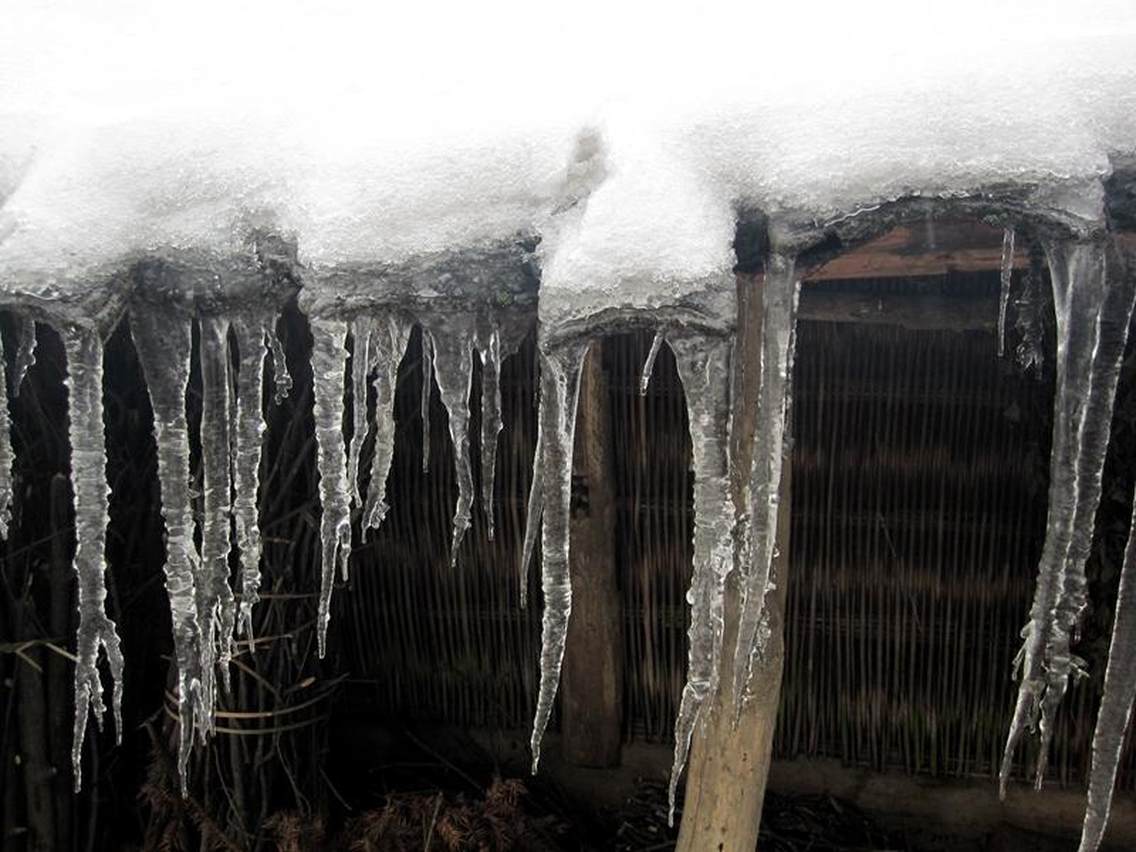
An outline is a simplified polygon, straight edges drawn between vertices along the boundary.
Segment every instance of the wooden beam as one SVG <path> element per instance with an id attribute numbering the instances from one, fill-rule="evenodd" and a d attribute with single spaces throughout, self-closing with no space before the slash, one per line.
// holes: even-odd
<path id="1" fill-rule="evenodd" d="M 812 270 L 800 270 L 805 279 L 813 281 L 863 278 L 933 276 L 955 271 L 997 270 L 1001 268 L 1003 230 L 980 222 L 940 221 L 930 220 L 923 226 L 900 226 L 879 237 L 840 255 Z M 1028 254 L 1020 243 L 1014 251 L 1014 268 L 1028 267 Z"/>
<path id="2" fill-rule="evenodd" d="M 613 482 L 611 418 L 607 379 L 602 367 L 602 341 L 594 341 L 582 367 L 573 466 L 573 494 L 570 527 L 570 564 L 573 600 L 562 671 L 562 751 L 566 762 L 585 767 L 610 767 L 620 764 L 622 732 L 622 663 L 621 602 L 617 582 L 615 556 L 615 496 Z"/>
<path id="3" fill-rule="evenodd" d="M 801 320 L 831 322 L 889 324 L 911 329 L 972 330 L 991 330 L 997 327 L 998 301 L 996 296 L 970 297 L 954 297 L 949 295 L 912 292 L 897 292 L 881 294 L 824 291 L 810 288 L 805 281 L 801 292 L 798 315 Z"/>

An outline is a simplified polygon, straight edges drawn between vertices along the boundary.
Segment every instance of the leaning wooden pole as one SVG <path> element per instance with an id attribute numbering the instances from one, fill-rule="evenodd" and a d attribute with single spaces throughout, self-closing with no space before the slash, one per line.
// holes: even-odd
<path id="1" fill-rule="evenodd" d="M 573 471 L 573 489 L 570 526 L 571 546 L 570 557 L 573 603 L 562 673 L 562 752 L 566 762 L 586 767 L 608 767 L 620 764 L 621 750 L 623 644 L 620 624 L 621 606 L 615 563 L 615 497 L 613 479 L 611 418 L 608 384 L 602 365 L 602 341 L 593 341 L 581 372 Z"/>
<path id="2" fill-rule="evenodd" d="M 695 727 L 688 765 L 681 825 L 677 847 L 678 852 L 753 850 L 756 845 L 772 750 L 784 659 L 783 627 L 788 571 L 791 465 L 785 464 L 782 480 L 776 556 L 771 572 L 777 590 L 766 598 L 771 633 L 764 656 L 753 664 L 751 695 L 735 724 L 733 653 L 723 653 L 719 691 L 703 722 Z M 754 434 L 759 387 L 762 313 L 761 278 L 739 276 L 737 344 L 733 366 L 734 408 L 733 416 L 731 490 L 736 512 L 746 511 L 748 475 L 756 443 L 764 438 Z M 727 580 L 724 619 L 724 649 L 734 648 L 742 603 L 737 570 Z"/>

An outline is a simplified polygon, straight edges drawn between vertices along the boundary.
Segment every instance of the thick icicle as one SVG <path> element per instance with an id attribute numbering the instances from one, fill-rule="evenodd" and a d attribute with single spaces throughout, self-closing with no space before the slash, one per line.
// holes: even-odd
<path id="1" fill-rule="evenodd" d="M 1044 253 L 1038 245 L 1031 246 L 1029 267 L 1024 277 L 1022 289 L 1015 303 L 1016 311 L 1015 325 L 1020 338 L 1016 350 L 1016 358 L 1019 368 L 1025 372 L 1032 370 L 1039 375 L 1044 359 L 1044 336 L 1042 320 L 1042 313 L 1045 302 L 1043 273 Z"/>
<path id="2" fill-rule="evenodd" d="M 792 354 L 799 289 L 792 257 L 775 252 L 769 259 L 764 277 L 761 346 L 761 381 L 755 423 L 755 445 L 748 486 L 749 517 L 742 522 L 741 539 L 743 595 L 734 665 L 734 687 L 735 712 L 739 713 L 747 692 L 753 660 L 764 644 L 765 597 L 769 589 L 770 572 L 775 550 L 782 468 L 786 450 L 786 420 L 790 394 Z"/>
<path id="3" fill-rule="evenodd" d="M 269 344 L 273 366 L 274 404 L 279 405 L 289 395 L 292 385 L 292 379 L 288 370 L 286 356 L 282 342 L 276 332 L 276 323 L 275 318 L 271 317 L 265 322 L 265 331 Z"/>
<path id="4" fill-rule="evenodd" d="M 494 325 L 479 344 L 479 349 L 482 366 L 482 399 L 480 449 L 482 498 L 487 524 L 487 535 L 489 540 L 493 540 L 495 535 L 495 520 L 494 497 L 498 436 L 502 429 L 501 416 L 500 374 L 502 354 L 500 330 Z"/>
<path id="5" fill-rule="evenodd" d="M 212 316 L 200 319 L 200 362 L 202 381 L 201 445 L 203 477 L 203 516 L 201 540 L 202 582 L 198 584 L 199 624 L 202 631 L 202 685 L 206 707 L 213 708 L 216 702 L 214 660 L 219 666 L 227 689 L 236 615 L 236 604 L 230 581 L 229 557 L 232 545 L 230 531 L 232 512 L 231 449 L 231 365 L 228 342 L 229 320 Z"/>
<path id="6" fill-rule="evenodd" d="M 374 425 L 375 443 L 364 513 L 364 528 L 378 529 L 389 510 L 386 500 L 386 483 L 393 457 L 395 438 L 394 401 L 398 369 L 409 340 L 411 325 L 399 317 L 391 316 L 377 319 L 372 333 L 371 356 L 371 368 L 374 372 L 373 384 L 376 400 Z"/>
<path id="7" fill-rule="evenodd" d="M 15 458 L 11 440 L 11 433 L 6 372 L 0 378 L 0 538 L 7 539 L 13 499 L 13 469 Z M 6 365 L 7 361 L 6 347 L 0 341 L 0 364 Z"/>
<path id="8" fill-rule="evenodd" d="M 75 710 L 72 749 L 73 772 L 76 792 L 81 788 L 81 757 L 88 712 L 93 712 L 100 727 L 105 708 L 97 663 L 100 646 L 105 650 L 113 685 L 112 704 L 118 742 L 122 736 L 121 700 L 124 662 L 116 626 L 106 613 L 106 581 L 105 544 L 108 519 L 108 494 L 102 396 L 103 351 L 100 338 L 92 331 L 65 326 L 61 331 L 67 359 L 67 382 L 69 393 L 69 435 L 71 447 L 71 472 L 75 517 L 76 547 L 73 563 L 78 582 L 78 604 L 79 618 L 75 671 Z"/>
<path id="9" fill-rule="evenodd" d="M 188 760 L 194 732 L 204 736 L 210 727 L 213 708 L 204 704 L 201 689 L 200 633 L 198 621 L 195 577 L 199 562 L 193 539 L 193 517 L 190 493 L 189 437 L 185 402 L 189 382 L 192 339 L 191 321 L 144 308 L 131 313 L 131 329 L 135 347 L 144 373 L 153 412 L 161 511 L 166 533 L 165 584 L 170 605 L 175 657 L 178 675 L 178 712 L 179 732 L 178 765 L 181 788 L 185 791 Z"/>
<path id="10" fill-rule="evenodd" d="M 581 367 L 588 348 L 588 341 L 572 341 L 542 353 L 540 449 L 543 471 L 540 478 L 543 497 L 542 554 L 542 587 L 543 597 L 541 669 L 539 692 L 531 739 L 534 774 L 538 768 L 541 741 L 551 713 L 558 686 L 571 607 L 569 544 L 570 506 L 575 425 Z"/>
<path id="11" fill-rule="evenodd" d="M 29 318 L 25 318 L 21 320 L 18 342 L 18 347 L 12 372 L 11 393 L 12 398 L 18 397 L 23 381 L 31 367 L 36 363 L 36 346 L 37 342 L 35 321 Z"/>
<path id="12" fill-rule="evenodd" d="M 1057 323 L 1057 372 L 1047 528 L 1030 620 L 1023 633 L 1025 641 L 1020 653 L 1021 683 L 1000 772 L 1000 788 L 1004 794 L 1017 741 L 1040 714 L 1041 750 L 1035 781 L 1039 786 L 1044 776 L 1056 709 L 1067 688 L 1069 677 L 1081 664 L 1070 652 L 1071 637 L 1086 604 L 1085 563 L 1090 550 L 1111 423 L 1115 393 L 1136 291 L 1134 276 L 1116 274 L 1104 241 L 1066 241 L 1047 244 Z"/>
<path id="13" fill-rule="evenodd" d="M 263 415 L 265 351 L 265 323 L 246 317 L 237 317 L 232 321 L 238 349 L 238 365 L 233 436 L 233 516 L 240 561 L 238 630 L 242 636 L 252 640 L 252 609 L 258 601 L 261 580 L 260 565 L 262 550 L 258 511 L 261 457 L 266 426 Z"/>
<path id="14" fill-rule="evenodd" d="M 1015 232 L 1013 228 L 1006 228 L 1004 232 L 1001 261 L 1000 282 L 1000 294 L 997 333 L 998 337 L 998 355 L 1001 359 L 1004 355 L 1007 307 L 1008 307 L 1012 280 L 1014 254 Z"/>
<path id="15" fill-rule="evenodd" d="M 639 389 L 640 395 L 643 396 L 647 394 L 655 363 L 664 338 L 664 333 L 662 329 L 659 329 L 654 336 L 643 367 L 640 380 Z"/>
<path id="16" fill-rule="evenodd" d="M 730 354 L 731 340 L 724 338 L 708 339 L 704 335 L 671 333 L 668 338 L 684 388 L 692 447 L 694 531 L 693 570 L 687 601 L 691 608 L 688 672 L 675 725 L 675 750 L 669 789 L 668 823 L 673 824 L 677 784 L 687 760 L 692 734 L 705 703 L 717 694 L 723 635 L 725 582 L 733 564 L 733 511 L 729 489 Z"/>
<path id="17" fill-rule="evenodd" d="M 434 360 L 433 343 L 429 333 L 423 325 L 421 329 L 421 398 L 420 402 L 422 427 L 422 472 L 427 473 L 429 469 L 430 457 L 430 438 L 431 434 L 430 411 L 432 388 L 432 377 L 434 369 Z"/>
<path id="18" fill-rule="evenodd" d="M 1133 512 L 1119 585 L 1108 662 L 1105 675 L 1102 699 L 1094 735 L 1088 793 L 1088 802 L 1079 852 L 1097 852 L 1108 823 L 1118 766 L 1136 695 L 1136 511 Z"/>
<path id="19" fill-rule="evenodd" d="M 326 651 L 326 637 L 336 565 L 340 566 L 342 576 L 346 579 L 351 542 L 348 483 L 342 420 L 344 389 L 347 355 L 344 345 L 348 327 L 344 321 L 315 318 L 311 321 L 313 344 L 311 359 L 313 378 L 313 405 L 318 450 L 319 488 L 322 508 L 321 529 L 321 582 L 318 611 L 318 650 L 321 659 Z"/>
<path id="20" fill-rule="evenodd" d="M 527 609 L 529 568 L 535 549 L 537 536 L 540 529 L 543 512 L 544 448 L 544 409 L 541 405 L 538 409 L 537 438 L 533 456 L 532 474 L 526 512 L 526 523 L 519 569 L 520 608 Z"/>
<path id="21" fill-rule="evenodd" d="M 445 325 L 437 334 L 427 332 L 432 338 L 435 373 L 442 401 L 447 411 L 450 433 L 453 446 L 455 471 L 458 487 L 458 495 L 453 518 L 453 532 L 451 548 L 451 564 L 456 565 L 462 540 L 471 522 L 471 509 L 473 497 L 473 483 L 469 443 L 469 402 L 472 373 L 472 353 L 475 341 L 472 328 L 458 325 Z"/>
<path id="22" fill-rule="evenodd" d="M 362 507 L 363 501 L 359 486 L 359 459 L 367 432 L 367 379 L 371 369 L 372 359 L 370 353 L 373 320 L 368 317 L 357 317 L 350 325 L 353 348 L 351 359 L 352 417 L 353 433 L 348 449 L 347 476 L 352 500 L 355 506 Z"/>

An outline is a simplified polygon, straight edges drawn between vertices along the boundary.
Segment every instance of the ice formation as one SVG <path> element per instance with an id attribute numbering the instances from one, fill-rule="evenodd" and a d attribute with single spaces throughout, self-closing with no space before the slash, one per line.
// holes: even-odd
<path id="1" fill-rule="evenodd" d="M 18 316 L 20 343 L 0 399 L 0 518 L 10 501 L 12 454 L 6 411 L 34 357 L 35 318 L 62 327 L 68 356 L 80 595 L 75 742 L 76 778 L 88 707 L 102 717 L 97 651 L 105 649 L 119 699 L 122 655 L 104 604 L 106 493 L 99 385 L 102 337 L 126 311 L 154 410 L 178 683 L 181 771 L 194 735 L 205 738 L 237 633 L 249 636 L 260 580 L 258 497 L 265 355 L 271 355 L 277 403 L 291 384 L 274 324 L 282 294 L 262 285 L 276 262 L 297 285 L 310 324 L 321 516 L 320 653 L 324 653 L 336 567 L 346 576 L 356 511 L 362 533 L 383 523 L 394 436 L 393 399 L 397 370 L 415 324 L 421 329 L 423 468 L 428 470 L 431 391 L 436 381 L 449 423 L 457 487 L 450 555 L 455 565 L 479 500 L 492 536 L 501 365 L 537 319 L 541 374 L 538 436 L 521 562 L 521 603 L 539 535 L 543 600 L 541 679 L 532 743 L 534 767 L 555 697 L 571 604 L 567 532 L 578 372 L 591 337 L 618 328 L 659 330 L 642 381 L 664 341 L 673 350 L 687 397 L 695 474 L 695 537 L 688 675 L 677 723 L 672 800 L 690 741 L 728 659 L 739 710 L 763 645 L 790 391 L 797 287 L 794 250 L 779 244 L 766 258 L 756 448 L 738 518 L 726 498 L 730 352 L 735 313 L 732 243 L 740 216 L 754 210 L 812 233 L 885 219 L 892 201 L 971 207 L 1007 226 L 1004 258 L 1012 259 L 1015 233 L 1045 242 L 1058 316 L 1058 379 L 1047 539 L 1022 659 L 1022 684 L 1004 770 L 1026 725 L 1038 718 L 1047 743 L 1055 708 L 1078 665 L 1069 640 L 1085 602 L 1084 572 L 1133 284 L 1107 237 L 1101 186 L 1120 157 L 1136 154 L 1136 14 L 1123 4 L 1094 3 L 1076 13 L 970 0 L 911 25 L 898 1 L 880 14 L 899 28 L 846 38 L 871 9 L 752 8 L 685 21 L 649 21 L 599 5 L 592 14 L 543 20 L 562 40 L 531 39 L 542 11 L 476 9 L 451 17 L 412 7 L 395 18 L 289 3 L 141 17 L 130 2 L 91 12 L 50 7 L 27 11 L 0 31 L 0 303 Z M 1111 655 L 1084 848 L 1107 814 L 1109 759 L 1131 690 L 1130 654 Z M 203 384 L 201 549 L 195 547 L 185 402 L 196 326 Z M 1035 260 L 1016 303 L 1019 363 L 1036 367 L 1041 356 L 1041 260 Z M 722 580 L 736 567 L 744 596 L 736 647 L 721 648 Z M 801 67 L 794 39 L 772 40 L 761 64 L 752 61 L 751 33 L 807 30 L 820 61 Z M 472 465 L 470 391 L 481 370 L 480 472 Z M 279 65 L 281 49 L 334 45 L 323 61 Z M 1113 647 L 1128 648 L 1130 578 L 1126 572 Z M 998 346 L 1003 349 L 1011 276 L 1003 263 Z M 406 33 L 375 55 L 375 31 Z M 291 247 L 266 262 L 265 239 Z M 766 72 L 769 67 L 795 67 L 792 81 Z M 275 68 L 272 91 L 264 89 L 262 68 Z M 698 61 L 674 63 L 702 43 Z M 277 37 L 248 40 L 267 24 Z M 579 44 L 598 46 L 580 63 Z M 920 37 L 930 26 L 942 48 Z M 234 547 L 240 576 L 228 576 Z M 370 471 L 361 470 L 373 434 Z"/>
<path id="2" fill-rule="evenodd" d="M 1003 358 L 1005 351 L 1006 322 L 1007 310 L 1009 304 L 1012 279 L 1015 237 L 1015 232 L 1012 228 L 1008 228 L 1004 230 L 1000 276 L 1000 288 L 999 309 L 997 330 L 998 344 L 998 356 Z"/>
<path id="3" fill-rule="evenodd" d="M 1026 727 L 1040 727 L 1041 747 L 1035 782 L 1040 787 L 1045 774 L 1055 712 L 1067 688 L 1069 677 L 1084 666 L 1071 652 L 1072 634 L 1088 601 L 1085 565 L 1090 550 L 1117 384 L 1136 293 L 1136 276 L 1128 275 L 1111 242 L 1105 239 L 1061 240 L 1046 242 L 1057 324 L 1057 372 L 1046 539 L 1038 570 L 1038 582 L 1020 656 L 1021 684 L 1000 773 L 1003 793 L 1011 770 L 1015 748 Z"/>

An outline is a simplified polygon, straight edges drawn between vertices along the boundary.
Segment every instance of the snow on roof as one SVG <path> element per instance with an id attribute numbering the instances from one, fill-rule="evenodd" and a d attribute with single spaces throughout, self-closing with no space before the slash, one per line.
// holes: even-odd
<path id="1" fill-rule="evenodd" d="M 541 316 L 552 323 L 609 310 L 652 309 L 728 285 L 737 210 L 755 208 L 795 222 L 824 222 L 905 195 L 954 196 L 1002 185 L 1076 187 L 1108 175 L 1114 158 L 1136 152 L 1136 9 L 1126 3 L 967 2 L 913 14 L 906 3 L 717 7 L 682 13 L 615 9 L 608 3 L 573 4 L 570 13 L 517 3 L 453 8 L 424 4 L 396 11 L 305 3 L 195 4 L 161 12 L 141 2 L 116 0 L 93 9 L 78 3 L 45 4 L 5 22 L 0 42 L 0 289 L 52 297 L 103 286 L 141 257 L 188 251 L 219 258 L 247 255 L 259 232 L 293 238 L 301 265 L 326 283 L 339 272 L 414 265 L 416 258 L 541 238 Z M 1091 205 L 1075 215 L 1090 224 L 1101 216 Z"/>

